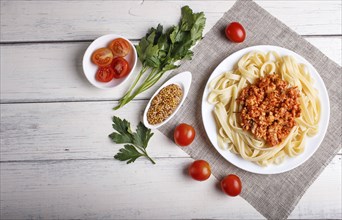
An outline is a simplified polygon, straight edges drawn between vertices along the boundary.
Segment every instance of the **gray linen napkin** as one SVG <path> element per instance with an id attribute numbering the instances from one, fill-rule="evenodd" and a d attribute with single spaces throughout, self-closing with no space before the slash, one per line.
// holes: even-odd
<path id="1" fill-rule="evenodd" d="M 283 219 L 289 216 L 304 193 L 337 153 L 341 147 L 341 77 L 342 73 L 341 67 L 329 59 L 322 53 L 304 39 L 251 0 L 240 0 L 229 10 L 223 16 L 205 36 L 203 40 L 194 48 L 194 56 L 192 60 L 184 62 L 180 68 L 171 75 L 186 71 L 190 71 L 193 75 L 192 85 L 187 98 L 180 110 L 170 122 L 160 128 L 160 131 L 172 139 L 175 126 L 179 123 L 183 122 L 193 125 L 197 133 L 195 140 L 188 148 L 181 148 L 195 159 L 205 159 L 211 164 L 213 175 L 219 180 L 231 172 L 239 175 L 243 183 L 243 191 L 240 195 L 268 219 Z M 271 175 L 254 174 L 240 169 L 226 161 L 211 144 L 204 130 L 201 114 L 201 101 L 205 85 L 211 73 L 222 60 L 231 54 L 241 49 L 255 45 L 274 45 L 284 47 L 296 52 L 308 60 L 317 70 L 323 79 L 328 91 L 330 99 L 331 115 L 328 130 L 323 142 L 314 155 L 302 165 L 286 173 Z M 233 21 L 239 21 L 245 27 L 247 35 L 245 42 L 238 44 L 228 42 L 224 35 L 224 26 Z"/>

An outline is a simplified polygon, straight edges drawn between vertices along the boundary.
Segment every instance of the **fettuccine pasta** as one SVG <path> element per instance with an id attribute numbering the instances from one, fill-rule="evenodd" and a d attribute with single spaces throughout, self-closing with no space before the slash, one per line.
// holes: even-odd
<path id="1" fill-rule="evenodd" d="M 304 150 L 306 136 L 314 136 L 318 131 L 318 125 L 320 118 L 320 101 L 318 97 L 318 91 L 312 87 L 314 83 L 305 65 L 298 63 L 292 56 L 280 56 L 275 52 L 264 53 L 259 51 L 254 51 L 244 55 L 238 62 L 236 66 L 233 70 L 226 72 L 216 78 L 209 83 L 209 88 L 210 92 L 208 98 L 209 103 L 215 104 L 214 112 L 218 129 L 218 144 L 222 149 L 226 149 L 236 154 L 240 155 L 243 159 L 254 162 L 262 166 L 266 166 L 273 163 L 278 164 L 282 162 L 286 156 L 293 157 L 301 154 Z M 296 124 L 291 130 L 288 135 L 281 143 L 274 146 L 269 146 L 264 139 L 258 139 L 250 132 L 242 129 L 240 116 L 241 106 L 237 100 L 241 91 L 247 86 L 254 83 L 259 79 L 265 77 L 270 74 L 278 74 L 281 79 L 287 82 L 289 86 L 296 87 L 299 91 L 299 102 L 301 110 L 301 115 L 294 120 Z"/>

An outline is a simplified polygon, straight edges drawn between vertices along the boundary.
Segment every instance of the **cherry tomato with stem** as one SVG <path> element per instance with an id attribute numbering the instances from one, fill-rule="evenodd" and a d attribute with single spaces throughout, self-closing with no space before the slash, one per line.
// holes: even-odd
<path id="1" fill-rule="evenodd" d="M 174 131 L 174 140 L 176 144 L 182 147 L 184 147 L 190 145 L 193 141 L 195 137 L 196 133 L 194 128 L 190 125 L 183 123 L 177 126 Z"/>
<path id="2" fill-rule="evenodd" d="M 211 173 L 211 169 L 209 164 L 207 161 L 201 160 L 196 160 L 190 165 L 189 170 L 189 175 L 194 179 L 198 181 L 202 181 L 206 180 L 210 177 Z"/>
<path id="3" fill-rule="evenodd" d="M 94 63 L 100 67 L 104 67 L 110 65 L 114 57 L 112 51 L 110 49 L 106 48 L 100 48 L 96 50 L 95 50 L 92 55 L 91 59 L 93 63 Z"/>
<path id="4" fill-rule="evenodd" d="M 221 181 L 221 187 L 222 189 L 227 195 L 232 196 L 236 196 L 240 194 L 242 189 L 242 185 L 241 181 L 239 177 L 233 174 L 231 174 L 227 176 Z"/>
<path id="5" fill-rule="evenodd" d="M 130 43 L 126 40 L 122 38 L 117 38 L 110 43 L 109 47 L 115 56 L 124 57 L 129 54 L 129 53 L 131 49 Z"/>
<path id="6" fill-rule="evenodd" d="M 228 39 L 233 42 L 240 43 L 244 41 L 246 37 L 246 33 L 244 28 L 240 23 L 236 22 L 231 22 L 233 23 L 228 24 L 225 30 L 225 34 Z"/>

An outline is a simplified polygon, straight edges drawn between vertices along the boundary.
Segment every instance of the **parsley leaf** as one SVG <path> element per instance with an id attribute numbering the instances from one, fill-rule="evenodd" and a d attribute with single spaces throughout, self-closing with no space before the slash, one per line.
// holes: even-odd
<path id="1" fill-rule="evenodd" d="M 135 145 L 143 147 L 145 150 L 147 146 L 150 138 L 153 136 L 153 133 L 151 133 L 151 129 L 146 129 L 142 122 L 140 122 L 137 127 L 136 133 L 133 134 L 133 142 Z"/>
<path id="2" fill-rule="evenodd" d="M 120 160 L 120 161 L 124 161 L 128 160 L 127 163 L 128 164 L 133 162 L 138 158 L 141 156 L 145 156 L 137 150 L 136 149 L 133 145 L 127 145 L 129 144 L 125 145 L 124 144 L 124 148 L 121 148 L 118 153 L 114 156 L 114 158 Z"/>
<path id="3" fill-rule="evenodd" d="M 127 164 L 134 162 L 139 157 L 143 156 L 147 158 L 154 164 L 155 164 L 154 160 L 149 156 L 146 150 L 149 141 L 153 134 L 150 129 L 147 128 L 140 122 L 137 127 L 136 132 L 131 132 L 130 124 L 127 120 L 123 120 L 118 117 L 114 116 L 113 119 L 113 124 L 112 126 L 115 131 L 108 136 L 116 143 L 119 144 L 125 144 L 114 157 L 116 159 L 123 161 L 127 161 Z"/>
<path id="4" fill-rule="evenodd" d="M 113 118 L 113 126 L 112 124 L 113 129 L 117 131 L 118 132 L 114 132 L 109 135 L 112 140 L 116 143 L 120 144 L 125 143 L 133 143 L 133 136 L 132 132 L 130 128 L 130 123 L 126 120 L 122 120 L 119 118 L 115 116 Z"/>

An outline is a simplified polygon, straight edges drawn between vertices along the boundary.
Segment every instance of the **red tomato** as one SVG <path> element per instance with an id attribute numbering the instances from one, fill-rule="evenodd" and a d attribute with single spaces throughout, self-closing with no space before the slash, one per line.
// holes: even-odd
<path id="1" fill-rule="evenodd" d="M 125 76 L 129 73 L 130 70 L 128 62 L 123 58 L 121 57 L 117 57 L 113 59 L 111 66 L 113 68 L 114 72 L 114 77 L 117 78 L 121 78 Z"/>
<path id="2" fill-rule="evenodd" d="M 91 58 L 92 62 L 101 67 L 107 66 L 110 65 L 113 59 L 113 54 L 110 49 L 106 48 L 100 48 L 93 52 L 92 56 Z"/>
<path id="3" fill-rule="evenodd" d="M 199 181 L 203 181 L 209 178 L 211 174 L 211 171 L 209 163 L 203 160 L 197 160 L 193 162 L 189 168 L 189 173 L 192 178 Z"/>
<path id="4" fill-rule="evenodd" d="M 241 181 L 239 177 L 233 174 L 231 174 L 227 176 L 221 181 L 221 187 L 222 189 L 227 195 L 232 196 L 236 196 L 240 194 L 242 189 L 242 185 Z"/>
<path id="5" fill-rule="evenodd" d="M 112 51 L 114 55 L 114 56 L 118 56 L 123 57 L 127 55 L 130 52 L 131 48 L 131 47 L 128 41 L 122 38 L 117 38 L 111 42 L 109 47 Z"/>
<path id="6" fill-rule="evenodd" d="M 114 70 L 109 66 L 105 67 L 100 67 L 97 72 L 95 77 L 97 81 L 103 82 L 107 82 L 111 81 L 114 77 Z"/>
<path id="7" fill-rule="evenodd" d="M 240 23 L 236 22 L 233 22 L 228 25 L 227 26 L 225 30 L 225 34 L 228 39 L 233 42 L 240 43 L 244 41 L 246 36 L 246 33 L 244 28 Z"/>
<path id="8" fill-rule="evenodd" d="M 174 140 L 176 144 L 183 147 L 191 144 L 195 137 L 195 131 L 193 127 L 187 124 L 183 123 L 177 126 L 174 132 Z"/>

